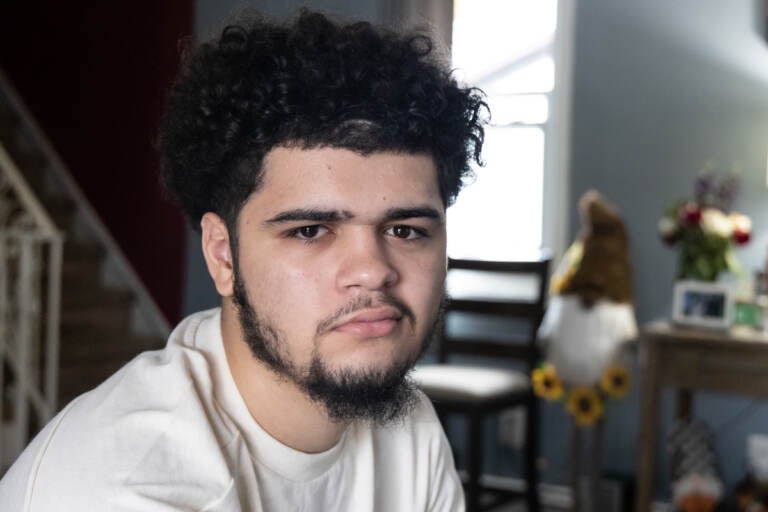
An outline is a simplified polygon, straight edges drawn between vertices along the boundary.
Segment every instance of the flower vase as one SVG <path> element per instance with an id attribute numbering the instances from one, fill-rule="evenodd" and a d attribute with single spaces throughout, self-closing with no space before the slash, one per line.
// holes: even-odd
<path id="1" fill-rule="evenodd" d="M 732 269 L 734 261 L 731 252 L 729 239 L 723 237 L 716 234 L 707 233 L 700 229 L 693 229 L 683 234 L 680 246 L 677 277 L 678 280 L 693 280 L 707 282 L 715 282 L 721 272 Z"/>

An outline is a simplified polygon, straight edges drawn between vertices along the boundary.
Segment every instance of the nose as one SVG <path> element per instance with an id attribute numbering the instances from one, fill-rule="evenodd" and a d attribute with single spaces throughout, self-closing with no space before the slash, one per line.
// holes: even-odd
<path id="1" fill-rule="evenodd" d="M 349 244 L 345 244 L 341 257 L 341 263 L 338 270 L 337 283 L 340 289 L 358 288 L 362 290 L 371 291 L 381 290 L 392 286 L 398 282 L 399 275 L 393 263 L 383 240 L 373 234 L 358 234 L 351 239 Z"/>

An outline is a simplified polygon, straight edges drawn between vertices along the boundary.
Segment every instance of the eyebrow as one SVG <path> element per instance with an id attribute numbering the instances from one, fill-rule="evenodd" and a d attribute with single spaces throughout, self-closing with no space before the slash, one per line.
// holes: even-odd
<path id="1" fill-rule="evenodd" d="M 264 222 L 270 224 L 298 221 L 332 222 L 344 220 L 353 218 L 352 213 L 347 211 L 331 210 L 325 210 L 309 208 L 301 208 L 284 211 L 280 213 Z"/>
<path id="2" fill-rule="evenodd" d="M 443 217 L 437 209 L 427 206 L 420 207 L 392 208 L 385 212 L 384 221 L 402 220 L 414 218 L 425 218 L 437 221 L 442 222 Z"/>
<path id="3" fill-rule="evenodd" d="M 344 210 L 326 210 L 310 208 L 299 208 L 284 211 L 265 221 L 266 224 L 275 224 L 300 221 L 321 222 L 335 222 L 352 219 L 354 216 L 351 212 Z M 442 221 L 443 217 L 437 209 L 427 206 L 421 206 L 419 207 L 405 207 L 393 208 L 386 210 L 382 220 L 385 222 L 415 218 L 426 218 L 438 221 Z"/>

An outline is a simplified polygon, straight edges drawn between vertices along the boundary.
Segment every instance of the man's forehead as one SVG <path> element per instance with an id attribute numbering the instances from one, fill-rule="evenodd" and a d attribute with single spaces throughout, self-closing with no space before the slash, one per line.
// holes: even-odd
<path id="1" fill-rule="evenodd" d="M 270 174 L 277 176 L 278 171 L 304 171 L 315 172 L 319 170 L 329 170 L 348 167 L 357 171 L 362 171 L 374 167 L 379 170 L 385 169 L 396 170 L 413 170 L 419 168 L 428 169 L 433 172 L 436 180 L 436 165 L 433 156 L 425 152 L 412 153 L 386 150 L 363 153 L 351 149 L 325 146 L 320 147 L 306 148 L 287 146 L 278 146 L 269 151 L 264 157 L 262 170 L 266 179 Z M 372 174 L 359 173 L 363 178 Z"/>
<path id="2" fill-rule="evenodd" d="M 304 149 L 276 148 L 265 157 L 261 184 L 244 205 L 264 221 L 284 222 L 292 220 L 315 220 L 319 222 L 358 220 L 363 222 L 402 218 L 425 217 L 442 222 L 444 215 L 444 206 L 441 198 L 433 159 L 429 155 L 385 152 L 362 155 L 349 150 L 333 148 Z"/>
<path id="3" fill-rule="evenodd" d="M 346 149 L 324 147 L 308 149 L 278 147 L 270 151 L 264 158 L 260 187 L 257 193 L 270 191 L 285 196 L 313 194 L 321 197 L 325 194 L 356 192 L 362 195 L 380 191 L 382 195 L 396 193 L 407 200 L 425 196 L 440 195 L 436 166 L 432 155 L 389 152 L 377 152 L 365 155 Z"/>

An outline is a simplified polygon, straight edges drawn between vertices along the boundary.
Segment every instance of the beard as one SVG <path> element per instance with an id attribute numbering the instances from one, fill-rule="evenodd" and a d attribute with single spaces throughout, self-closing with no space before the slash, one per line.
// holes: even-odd
<path id="1" fill-rule="evenodd" d="M 410 370 L 427 349 L 436 335 L 440 332 L 444 315 L 444 299 L 430 328 L 412 355 L 392 361 L 387 367 L 379 369 L 331 369 L 324 363 L 315 345 L 308 365 L 302 368 L 297 367 L 285 350 L 286 344 L 277 328 L 258 314 L 248 298 L 247 290 L 235 260 L 234 265 L 233 300 L 236 307 L 244 338 L 254 356 L 281 377 L 293 382 L 313 401 L 322 405 L 330 419 L 337 422 L 346 422 L 354 420 L 366 420 L 381 426 L 387 425 L 403 418 L 412 411 L 417 402 L 416 385 L 409 376 Z M 388 304 L 398 309 L 402 316 L 400 321 L 415 324 L 415 316 L 409 307 L 401 301 L 389 295 L 381 294 L 376 301 L 370 297 L 361 297 L 352 301 L 318 325 L 317 336 L 323 334 L 340 317 L 377 304 Z"/>

